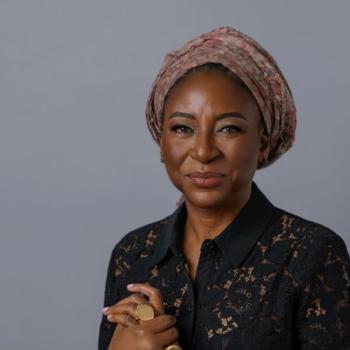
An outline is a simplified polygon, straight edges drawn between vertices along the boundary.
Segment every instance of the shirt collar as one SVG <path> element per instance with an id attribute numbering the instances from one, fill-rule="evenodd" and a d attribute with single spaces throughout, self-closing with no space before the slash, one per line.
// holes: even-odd
<path id="1" fill-rule="evenodd" d="M 260 190 L 257 185 L 253 181 L 251 195 L 249 199 L 238 215 L 214 240 L 220 250 L 226 259 L 231 262 L 234 267 L 239 266 L 261 236 L 274 211 L 274 206 Z M 184 225 L 187 213 L 184 201 L 171 215 L 167 217 L 162 229 L 159 240 L 153 255 L 147 266 L 153 265 L 158 263 L 170 252 L 177 256 L 182 256 L 181 244 Z"/>

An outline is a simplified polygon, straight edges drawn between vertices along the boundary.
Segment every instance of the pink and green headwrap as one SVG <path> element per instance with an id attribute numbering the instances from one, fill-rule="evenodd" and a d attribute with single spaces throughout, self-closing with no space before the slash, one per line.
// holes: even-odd
<path id="1" fill-rule="evenodd" d="M 164 100 L 169 90 L 179 78 L 191 69 L 209 63 L 219 63 L 229 69 L 243 81 L 255 98 L 262 114 L 265 131 L 269 138 L 269 156 L 259 164 L 258 168 L 267 167 L 275 161 L 291 147 L 295 139 L 296 113 L 293 97 L 287 82 L 272 56 L 253 39 L 233 28 L 227 26 L 218 28 L 194 38 L 179 49 L 172 51 L 166 55 L 162 66 L 153 84 L 147 101 L 146 112 L 147 125 L 155 141 L 159 144 L 161 135 L 161 116 L 163 109 Z"/>

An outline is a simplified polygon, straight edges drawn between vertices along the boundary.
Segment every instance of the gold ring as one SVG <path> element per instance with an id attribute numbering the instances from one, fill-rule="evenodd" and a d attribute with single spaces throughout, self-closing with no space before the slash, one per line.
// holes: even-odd
<path id="1" fill-rule="evenodd" d="M 153 307 L 150 304 L 146 303 L 140 303 L 142 304 L 138 304 L 136 308 L 136 314 L 138 319 L 144 321 L 150 320 L 154 318 L 155 314 Z"/>
<path id="2" fill-rule="evenodd" d="M 167 350 L 183 350 L 181 349 L 183 348 L 178 345 L 169 345 L 169 346 L 164 349 Z"/>

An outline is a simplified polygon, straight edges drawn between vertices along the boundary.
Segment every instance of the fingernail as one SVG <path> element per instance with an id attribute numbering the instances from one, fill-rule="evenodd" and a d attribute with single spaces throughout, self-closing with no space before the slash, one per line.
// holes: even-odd
<path id="1" fill-rule="evenodd" d="M 127 288 L 132 288 L 136 285 L 134 284 L 129 284 L 128 283 Z"/>
<path id="2" fill-rule="evenodd" d="M 103 313 L 106 313 L 109 309 L 109 307 L 106 307 L 102 309 Z"/>
<path id="3" fill-rule="evenodd" d="M 108 315 L 107 318 L 109 321 L 112 321 L 113 316 L 112 315 Z"/>

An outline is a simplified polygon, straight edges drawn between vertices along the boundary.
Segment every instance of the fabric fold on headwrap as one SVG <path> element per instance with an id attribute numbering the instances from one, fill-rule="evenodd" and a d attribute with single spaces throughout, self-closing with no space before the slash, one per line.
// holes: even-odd
<path id="1" fill-rule="evenodd" d="M 292 94 L 287 82 L 272 56 L 252 38 L 231 27 L 224 26 L 203 34 L 191 40 L 179 49 L 170 52 L 166 55 L 161 68 L 151 88 L 146 107 L 146 118 L 148 127 L 154 140 L 159 144 L 161 136 L 162 118 L 165 97 L 175 82 L 191 69 L 209 63 L 218 63 L 229 69 L 242 80 L 254 96 L 262 114 L 264 127 L 269 140 L 269 152 L 268 157 L 259 163 L 258 168 L 267 167 L 275 161 L 293 145 L 295 139 L 296 119 L 296 110 Z"/>

